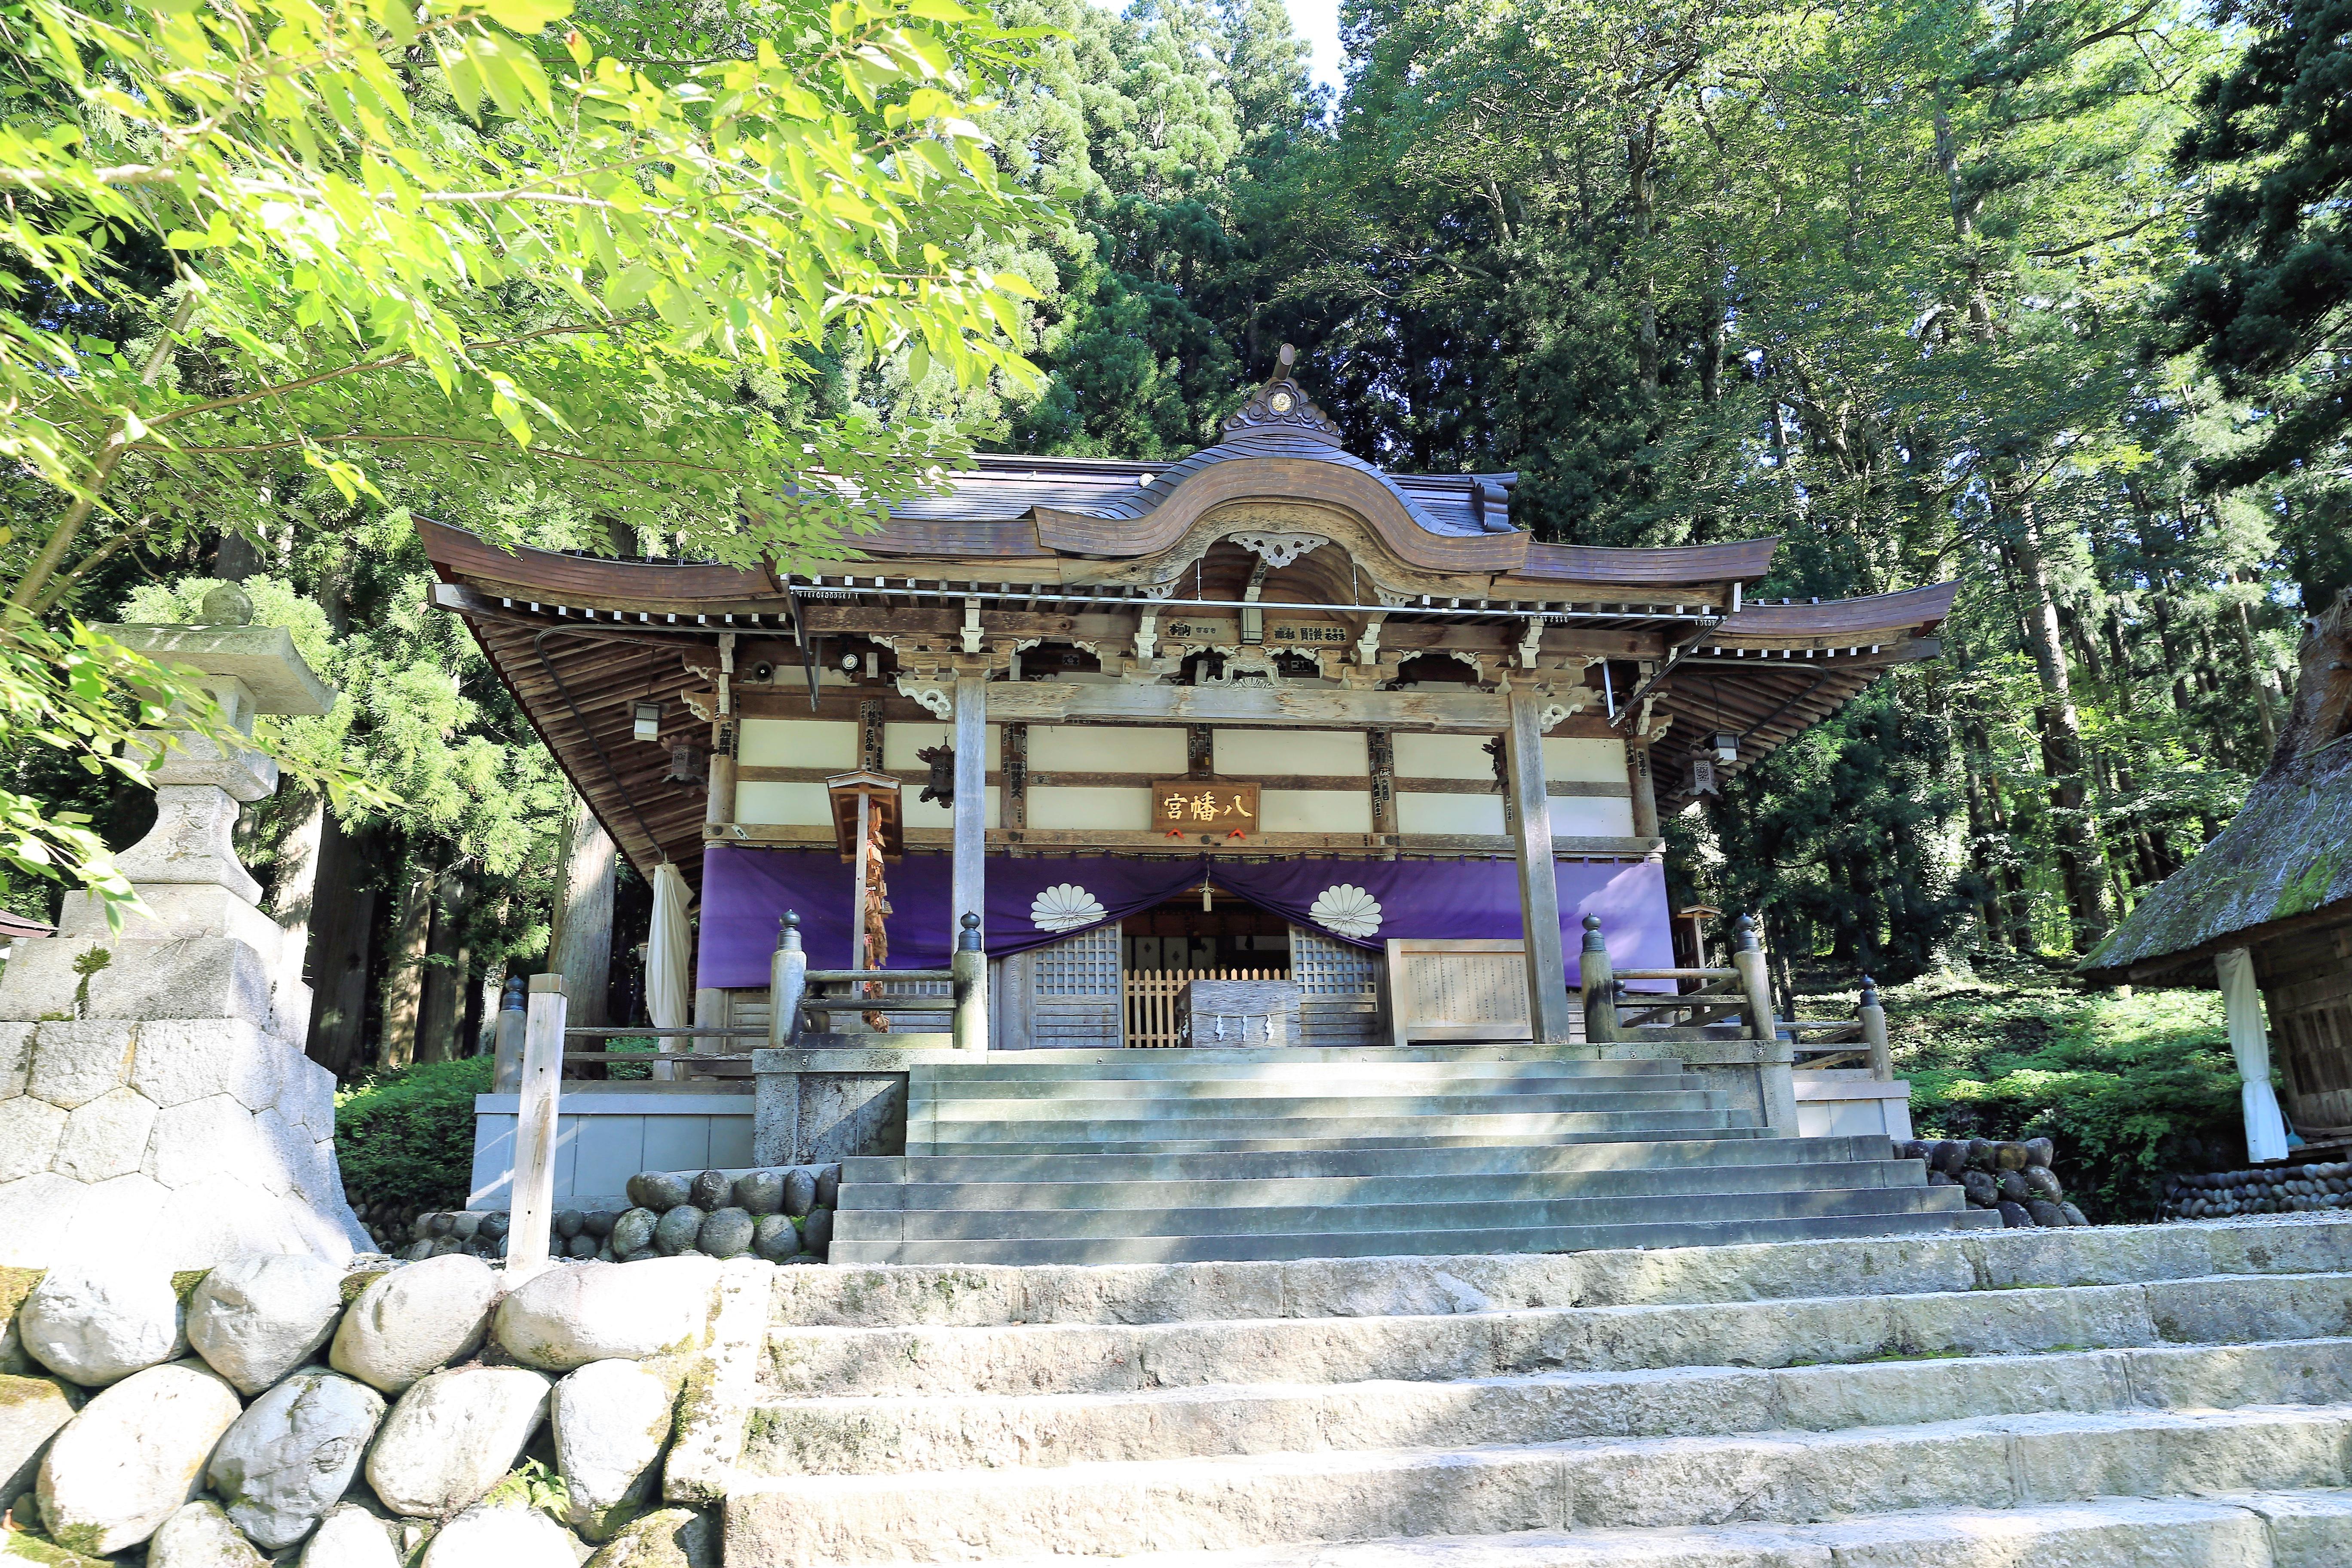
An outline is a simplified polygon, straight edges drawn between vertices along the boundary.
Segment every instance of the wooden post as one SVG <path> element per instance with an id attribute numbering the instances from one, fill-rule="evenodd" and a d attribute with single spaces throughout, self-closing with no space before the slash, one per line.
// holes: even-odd
<path id="1" fill-rule="evenodd" d="M 1780 1040 L 1766 955 L 1757 936 L 1753 919 L 1743 914 L 1737 922 L 1733 966 L 1738 974 L 1754 1031 L 1762 1049 L 1759 1058 L 1759 1092 L 1766 1127 L 1779 1136 L 1796 1136 L 1798 1129 L 1792 1074 L 1793 1046 Z"/>
<path id="2" fill-rule="evenodd" d="M 1738 971 L 1755 1037 L 1768 1041 L 1777 1037 L 1776 1015 L 1769 984 L 1768 964 L 1751 917 L 1742 914 L 1735 923 L 1735 941 L 1732 965 Z"/>
<path id="3" fill-rule="evenodd" d="M 796 911 L 787 911 L 782 919 L 777 945 L 772 959 L 771 1008 L 769 1028 L 769 1045 L 779 1047 L 793 1047 L 798 1046 L 803 1008 L 807 988 L 807 956 L 803 948 Z"/>
<path id="4" fill-rule="evenodd" d="M 1549 806 L 1541 752 L 1540 699 L 1531 689 L 1514 688 L 1507 698 L 1508 730 L 1504 749 L 1517 859 L 1532 1036 L 1538 1043 L 1565 1044 L 1572 1039 Z"/>
<path id="5" fill-rule="evenodd" d="M 1584 916 L 1580 967 L 1580 982 L 1587 1043 L 1595 1044 L 1612 1042 L 1620 1038 L 1612 964 L 1601 931 L 1601 923 L 1597 914 Z"/>
<path id="6" fill-rule="evenodd" d="M 1631 792 L 1633 837 L 1652 839 L 1659 836 L 1660 826 L 1651 763 L 1651 749 L 1647 743 L 1628 743 L 1628 777 Z"/>
<path id="7" fill-rule="evenodd" d="M 961 917 L 961 926 L 950 963 L 955 1007 L 952 1016 L 952 1044 L 955 1048 L 985 1052 L 988 1047 L 988 996 L 986 958 L 983 949 L 981 917 L 975 911 L 967 911 Z"/>
<path id="8" fill-rule="evenodd" d="M 560 1086 L 568 1005 L 567 982 L 561 973 L 531 975 L 526 1014 L 506 1277 L 510 1289 L 548 1266 L 551 1247 L 553 1174 L 558 1131 Z"/>
<path id="9" fill-rule="evenodd" d="M 857 796 L 856 847 L 853 856 L 854 870 L 850 950 L 845 967 L 854 971 L 870 968 L 867 960 L 866 903 L 867 897 L 872 804 L 871 795 L 861 790 Z"/>
<path id="10" fill-rule="evenodd" d="M 517 1092 L 521 1083 L 526 1013 L 525 980 L 520 976 L 512 976 L 505 984 L 496 1020 L 493 1092 Z"/>
<path id="11" fill-rule="evenodd" d="M 953 811 L 950 947 L 961 938 L 960 915 L 964 912 L 985 912 L 985 846 L 987 730 L 986 720 L 987 676 L 984 668 L 958 670 L 954 690 L 955 798 Z"/>
<path id="12" fill-rule="evenodd" d="M 1858 1015 L 1872 1075 L 1877 1081 L 1891 1081 L 1894 1077 L 1885 1014 L 1874 979 L 1866 974 L 1862 979 Z"/>

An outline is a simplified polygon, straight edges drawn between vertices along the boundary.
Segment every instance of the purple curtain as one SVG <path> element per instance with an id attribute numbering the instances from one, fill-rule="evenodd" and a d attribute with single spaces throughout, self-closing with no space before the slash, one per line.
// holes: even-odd
<path id="1" fill-rule="evenodd" d="M 1427 861 L 1292 858 L 1264 864 L 1102 856 L 1048 858 L 990 857 L 982 936 L 989 953 L 1003 957 L 1116 921 L 1198 888 L 1205 873 L 1214 888 L 1342 941 L 1378 950 L 1386 940 L 1517 939 L 1522 937 L 1516 862 L 1499 859 Z M 697 985 L 723 988 L 764 986 L 782 914 L 795 911 L 813 967 L 846 967 L 851 958 L 851 867 L 831 850 L 764 850 L 713 844 L 705 853 Z M 1585 914 L 1597 914 L 1615 966 L 1661 969 L 1674 963 L 1663 867 L 1656 863 L 1556 863 L 1555 878 L 1571 973 Z M 887 868 L 891 967 L 944 968 L 950 950 L 950 858 L 912 855 Z"/>

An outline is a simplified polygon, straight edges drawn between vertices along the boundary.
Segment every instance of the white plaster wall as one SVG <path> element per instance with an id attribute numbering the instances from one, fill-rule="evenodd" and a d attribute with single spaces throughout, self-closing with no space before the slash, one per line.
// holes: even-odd
<path id="1" fill-rule="evenodd" d="M 1395 773 L 1402 777 L 1493 780 L 1493 760 L 1484 749 L 1487 738 L 1475 735 L 1436 735 L 1405 731 L 1393 736 Z M 1490 831 L 1486 829 L 1433 829 L 1430 831 Z"/>
<path id="2" fill-rule="evenodd" d="M 858 725 L 841 721 L 744 719 L 740 729 L 738 763 L 763 766 L 821 767 L 838 772 L 851 771 L 858 765 Z M 746 816 L 743 820 L 789 820 L 793 819 L 756 819 Z"/>
<path id="3" fill-rule="evenodd" d="M 1634 832 L 1631 800 L 1602 797 L 1553 797 L 1549 801 L 1552 834 L 1559 837 L 1631 837 Z"/>
<path id="4" fill-rule="evenodd" d="M 1500 795 L 1487 795 L 1399 793 L 1396 797 L 1399 832 L 1409 834 L 1498 835 L 1506 832 L 1504 801 Z"/>
<path id="5" fill-rule="evenodd" d="M 1028 765 L 1032 773 L 1072 772 L 1147 773 L 1167 778 L 1183 777 L 1187 765 L 1185 729 L 1170 727 L 1052 726 L 1037 725 L 1028 731 Z M 1031 793 L 1033 826 L 1061 826 L 1038 821 L 1034 805 L 1039 792 Z"/>
<path id="6" fill-rule="evenodd" d="M 885 768 L 891 771 L 921 770 L 929 766 L 917 756 L 920 750 L 953 743 L 952 729 L 948 723 L 885 723 L 884 731 L 883 761 Z M 988 742 L 986 767 L 992 772 L 1001 769 L 1002 749 L 1001 727 L 992 725 L 987 728 Z M 913 793 L 919 794 L 919 784 Z"/>
<path id="7" fill-rule="evenodd" d="M 1367 776 L 1370 770 L 1366 737 L 1360 731 L 1219 730 L 1213 732 L 1213 767 L 1216 773 L 1242 776 L 1318 774 Z"/>
<path id="8" fill-rule="evenodd" d="M 1050 786 L 1031 788 L 1028 792 L 1028 825 L 1036 829 L 1144 830 L 1151 827 L 1150 789 Z"/>
<path id="9" fill-rule="evenodd" d="M 1372 830 L 1370 801 L 1369 791 L 1261 791 L 1260 802 L 1261 831 L 1271 833 L 1368 833 Z"/>
<path id="10" fill-rule="evenodd" d="M 567 1092 L 559 1103 L 554 1194 L 557 1200 L 620 1197 L 630 1176 L 649 1170 L 724 1169 L 751 1165 L 752 1098 L 749 1092 Z M 510 1206 L 518 1097 L 510 1093 L 476 1096 L 476 1134 L 469 1209 L 501 1209 Z"/>
<path id="11" fill-rule="evenodd" d="M 919 799 L 924 784 L 908 783 L 901 787 L 901 805 L 903 825 L 908 827 L 952 828 L 954 813 L 951 806 L 935 800 L 927 802 Z M 992 785 L 986 790 L 985 826 L 992 828 L 1001 826 L 1001 789 Z"/>
<path id="12" fill-rule="evenodd" d="M 1628 782 L 1627 763 L 1624 742 L 1614 740 L 1547 737 L 1540 743 L 1547 779 L 1624 784 Z"/>
<path id="13" fill-rule="evenodd" d="M 827 789 L 823 784 L 750 781 L 737 784 L 737 821 L 751 825 L 829 826 L 832 820 Z M 779 765 L 827 765 L 819 763 L 774 764 Z"/>

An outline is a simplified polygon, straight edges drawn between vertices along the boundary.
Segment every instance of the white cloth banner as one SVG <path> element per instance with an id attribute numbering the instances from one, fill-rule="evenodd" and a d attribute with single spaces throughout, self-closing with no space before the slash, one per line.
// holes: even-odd
<path id="1" fill-rule="evenodd" d="M 2284 1159 L 2288 1153 L 2287 1132 L 2271 1080 L 2270 1053 L 2262 1012 L 2262 1000 L 2250 953 L 2242 948 L 2218 952 L 2215 962 L 2223 998 L 2228 1039 L 2242 1079 L 2242 1100 L 2250 1160 L 2256 1162 Z"/>
<path id="2" fill-rule="evenodd" d="M 690 942 L 687 888 L 676 865 L 666 861 L 656 867 L 652 882 L 653 911 L 646 960 L 646 996 L 648 1017 L 656 1028 L 681 1028 L 690 1025 Z M 689 1042 L 656 1037 L 658 1048 L 668 1052 L 686 1047 Z M 674 1064 L 658 1064 L 655 1076 L 665 1079 L 677 1076 Z"/>

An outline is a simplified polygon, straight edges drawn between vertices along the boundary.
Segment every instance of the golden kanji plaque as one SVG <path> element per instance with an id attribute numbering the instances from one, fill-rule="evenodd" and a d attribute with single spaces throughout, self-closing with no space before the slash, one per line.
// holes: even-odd
<path id="1" fill-rule="evenodd" d="M 1154 783 L 1152 816 L 1154 830 L 1171 833 L 1255 837 L 1259 832 L 1259 784 L 1221 780 L 1182 780 Z"/>

